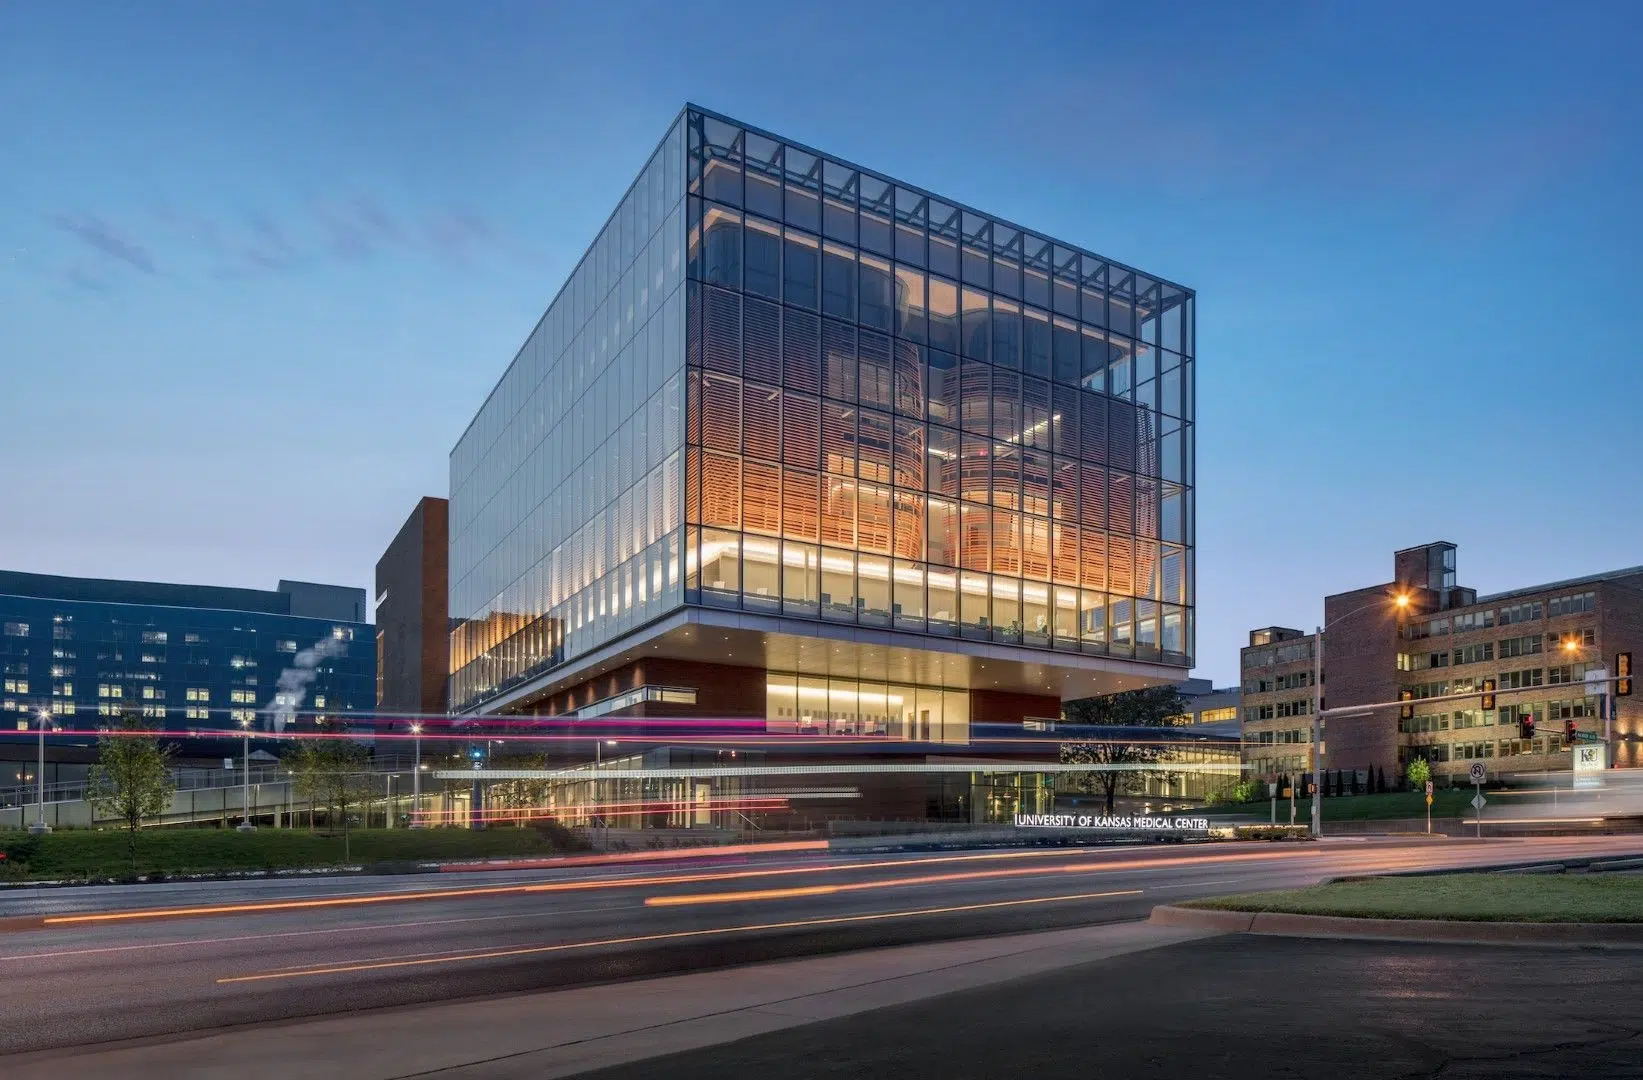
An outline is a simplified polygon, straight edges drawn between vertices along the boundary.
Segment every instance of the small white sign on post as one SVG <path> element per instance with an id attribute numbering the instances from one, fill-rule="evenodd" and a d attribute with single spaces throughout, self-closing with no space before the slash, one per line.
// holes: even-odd
<path id="1" fill-rule="evenodd" d="M 1573 748 L 1574 788 L 1594 788 L 1603 786 L 1603 777 L 1607 766 L 1606 755 L 1606 745 L 1599 743 L 1576 744 Z"/>

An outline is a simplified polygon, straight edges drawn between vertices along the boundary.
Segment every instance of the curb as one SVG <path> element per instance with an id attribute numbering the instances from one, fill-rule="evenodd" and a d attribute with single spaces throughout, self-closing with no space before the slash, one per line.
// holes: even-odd
<path id="1" fill-rule="evenodd" d="M 1322 937 L 1531 946 L 1563 945 L 1597 947 L 1643 948 L 1643 923 L 1543 923 L 1357 918 L 1280 913 L 1215 910 L 1163 905 L 1154 908 L 1148 922 L 1154 925 L 1224 932 L 1299 937 Z"/>

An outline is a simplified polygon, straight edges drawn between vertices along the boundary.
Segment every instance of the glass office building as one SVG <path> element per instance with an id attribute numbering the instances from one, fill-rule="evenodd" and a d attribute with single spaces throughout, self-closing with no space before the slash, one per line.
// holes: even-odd
<path id="1" fill-rule="evenodd" d="M 155 728 L 178 732 L 269 730 L 268 715 L 282 672 L 297 665 L 297 656 L 323 640 L 334 653 L 319 663 L 299 717 L 334 722 L 375 708 L 375 658 L 363 589 L 284 581 L 273 591 L 0 572 L 0 726 L 12 731 L 44 710 L 51 713 L 56 730 L 89 732 L 131 714 Z M 65 734 L 54 743 L 89 743 L 89 736 Z"/>
<path id="2" fill-rule="evenodd" d="M 926 737 L 917 700 L 941 701 L 933 728 L 961 741 L 971 713 L 1054 715 L 1052 701 L 1182 677 L 1193 656 L 1193 293 L 1188 289 L 692 106 L 682 113 L 452 454 L 453 708 L 560 713 L 609 688 L 632 693 L 646 658 L 762 669 L 765 692 L 728 711 L 766 716 L 774 729 L 841 732 Z M 806 689 L 848 684 L 852 703 L 805 709 Z M 626 669 L 632 676 L 578 696 L 576 683 Z M 979 703 L 978 693 L 1017 695 L 1009 705 Z"/>

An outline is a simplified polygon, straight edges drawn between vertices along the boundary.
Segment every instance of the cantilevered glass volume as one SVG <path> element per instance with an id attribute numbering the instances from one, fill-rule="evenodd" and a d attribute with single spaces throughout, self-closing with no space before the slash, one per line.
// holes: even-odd
<path id="1" fill-rule="evenodd" d="M 454 636 L 452 700 L 456 709 L 571 713 L 668 680 L 677 697 L 639 694 L 633 712 L 678 714 L 709 669 L 753 669 L 744 691 L 696 704 L 717 714 L 758 715 L 785 729 L 921 736 L 919 700 L 942 702 L 941 715 L 1013 720 L 1050 714 L 1059 699 L 1180 678 L 1192 662 L 1193 294 L 1188 289 L 694 106 L 682 114 L 452 455 L 452 612 L 464 617 Z"/>

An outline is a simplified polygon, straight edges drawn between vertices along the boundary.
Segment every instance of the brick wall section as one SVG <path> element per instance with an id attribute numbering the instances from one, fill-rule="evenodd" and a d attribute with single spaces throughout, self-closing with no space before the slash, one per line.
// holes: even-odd
<path id="1" fill-rule="evenodd" d="M 1056 696 L 1031 695 L 985 690 L 973 690 L 970 694 L 971 723 L 1020 724 L 1026 717 L 1054 720 L 1060 716 L 1061 702 Z"/>
<path id="2" fill-rule="evenodd" d="M 1611 676 L 1615 675 L 1614 666 L 1616 653 L 1628 651 L 1632 653 L 1635 673 L 1637 663 L 1643 659 L 1643 574 L 1632 577 L 1599 583 L 1596 588 L 1598 608 L 1598 648 Z M 1617 767 L 1643 767 L 1643 738 L 1643 698 L 1639 694 L 1634 682 L 1633 696 L 1618 699 L 1612 753 Z"/>
<path id="3" fill-rule="evenodd" d="M 445 713 L 449 650 L 448 589 L 448 500 L 426 496 L 420 501 L 375 566 L 376 595 L 383 598 L 374 615 L 380 637 L 378 710 L 411 713 Z"/>
<path id="4" fill-rule="evenodd" d="M 1436 604 L 1436 595 L 1405 582 L 1393 582 L 1326 597 L 1323 654 L 1323 693 L 1325 710 L 1397 700 L 1399 688 L 1397 666 L 1400 619 L 1421 617 Z M 1356 715 L 1326 718 L 1324 769 L 1381 768 L 1390 777 L 1398 771 L 1398 709 L 1395 705 Z M 1411 597 L 1410 607 L 1402 614 L 1392 598 L 1406 591 Z M 1423 553 L 1419 570 L 1423 580 L 1426 566 Z"/>

